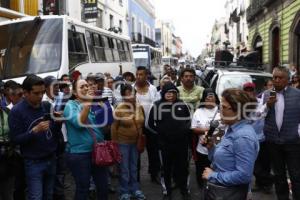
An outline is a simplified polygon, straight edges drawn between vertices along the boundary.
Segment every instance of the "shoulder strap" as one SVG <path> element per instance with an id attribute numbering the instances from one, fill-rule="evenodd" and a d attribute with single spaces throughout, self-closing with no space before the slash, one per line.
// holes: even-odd
<path id="1" fill-rule="evenodd" d="M 88 130 L 90 134 L 93 139 L 94 143 L 95 146 L 97 143 L 96 135 L 94 131 L 91 127 L 87 127 Z M 92 124 L 88 121 L 90 120 L 87 120 L 87 124 L 90 125 Z"/>

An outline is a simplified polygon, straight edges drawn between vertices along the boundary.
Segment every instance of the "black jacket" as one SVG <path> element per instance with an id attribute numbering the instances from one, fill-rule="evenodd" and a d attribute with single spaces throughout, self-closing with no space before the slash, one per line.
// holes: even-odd
<path id="1" fill-rule="evenodd" d="M 176 87 L 172 84 L 166 84 L 163 88 L 161 93 L 162 97 L 161 100 L 155 102 L 150 111 L 149 116 L 148 122 L 148 126 L 152 132 L 158 134 L 159 138 L 159 145 L 172 144 L 176 145 L 181 144 L 187 144 L 190 136 L 190 132 L 191 114 L 189 109 L 187 105 L 177 97 L 176 101 L 171 103 L 166 101 L 164 98 L 165 93 L 169 90 L 174 90 L 178 91 Z"/>

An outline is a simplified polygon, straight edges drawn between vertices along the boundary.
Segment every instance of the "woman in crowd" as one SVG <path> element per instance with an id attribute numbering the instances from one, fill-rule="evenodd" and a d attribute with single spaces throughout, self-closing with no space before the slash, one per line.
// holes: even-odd
<path id="1" fill-rule="evenodd" d="M 158 134 L 158 142 L 160 153 L 161 162 L 163 167 L 163 177 L 167 193 L 163 193 L 166 200 L 172 200 L 172 188 L 171 186 L 173 175 L 182 195 L 184 200 L 188 200 L 191 198 L 187 187 L 188 171 L 188 146 L 190 135 L 190 111 L 187 105 L 179 99 L 179 92 L 176 86 L 172 82 L 167 82 L 163 87 L 161 93 L 161 100 L 155 102 L 150 111 L 147 124 L 151 129 L 153 133 L 151 134 Z"/>
<path id="2" fill-rule="evenodd" d="M 249 119 L 249 114 L 256 108 L 255 104 L 256 100 L 250 97 L 248 94 L 241 90 L 237 89 L 227 89 L 222 93 L 221 106 L 221 119 L 223 124 L 227 125 L 226 131 L 221 141 L 218 145 L 214 146 L 211 140 L 207 146 L 209 150 L 209 157 L 212 163 L 212 168 L 206 168 L 203 173 L 203 178 L 208 181 L 207 184 L 208 188 L 206 196 L 206 199 L 210 200 L 219 198 L 225 200 L 245 200 L 247 195 L 249 185 L 252 178 L 254 165 L 259 149 L 259 145 L 257 136 L 252 126 L 247 119 Z"/>
<path id="3" fill-rule="evenodd" d="M 89 131 L 87 125 L 89 124 L 90 129 L 96 136 L 97 141 L 103 141 L 104 137 L 103 133 L 99 127 L 90 125 L 96 124 L 94 115 L 90 108 L 93 100 L 93 91 L 89 90 L 87 82 L 81 79 L 79 79 L 73 82 L 73 100 L 69 100 L 65 107 L 64 114 L 66 121 L 66 125 L 68 137 L 67 152 L 67 163 L 75 180 L 76 187 L 75 200 L 87 200 L 89 194 L 90 178 L 92 175 L 96 186 L 98 200 L 108 200 L 107 168 L 97 166 L 92 163 L 92 151 L 94 142 L 90 132 Z"/>
<path id="4" fill-rule="evenodd" d="M 131 195 L 138 200 L 142 200 L 146 199 L 140 188 L 139 184 L 137 180 L 137 173 L 138 158 L 139 154 L 137 148 L 137 142 L 139 134 L 143 134 L 144 118 L 144 114 L 143 107 L 136 102 L 135 92 L 133 88 L 130 84 L 122 84 L 120 90 L 121 95 L 124 101 L 118 105 L 115 111 L 115 120 L 112 126 L 112 140 L 117 142 L 119 146 L 122 156 L 122 160 L 119 167 L 119 172 L 120 196 L 119 200 L 130 200 Z"/>
<path id="5" fill-rule="evenodd" d="M 299 76 L 297 73 L 293 75 L 292 78 L 292 82 L 291 80 L 292 86 L 293 87 L 299 89 L 300 89 L 300 83 Z"/>
<path id="6" fill-rule="evenodd" d="M 194 151 L 194 155 L 196 170 L 196 176 L 197 182 L 200 188 L 203 188 L 204 182 L 202 178 L 202 174 L 205 168 L 210 166 L 210 162 L 208 158 L 208 151 L 206 147 L 202 144 L 205 137 L 205 133 L 209 130 L 211 121 L 214 120 L 220 120 L 220 116 L 218 107 L 220 103 L 219 99 L 211 88 L 208 88 L 204 90 L 202 98 L 200 102 L 200 106 L 195 112 L 192 119 L 191 127 L 195 135 L 193 144 L 195 144 Z"/>

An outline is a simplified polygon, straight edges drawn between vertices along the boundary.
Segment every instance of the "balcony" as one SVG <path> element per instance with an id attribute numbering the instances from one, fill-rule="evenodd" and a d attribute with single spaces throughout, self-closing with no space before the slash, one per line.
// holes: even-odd
<path id="1" fill-rule="evenodd" d="M 151 39 L 145 36 L 144 39 L 144 43 L 149 45 L 153 47 L 157 46 L 156 45 L 155 41 L 154 41 Z"/>
<path id="2" fill-rule="evenodd" d="M 142 36 L 142 34 L 138 32 L 132 32 L 131 37 L 132 43 L 135 44 L 133 43 L 147 44 L 154 47 L 156 46 L 155 40 L 154 42 L 152 39 L 145 36 Z"/>
<path id="3" fill-rule="evenodd" d="M 264 9 L 266 7 L 270 6 L 272 2 L 273 3 L 277 1 L 278 0 L 252 0 L 252 1 L 248 8 L 247 9 L 247 20 L 248 22 L 252 21 L 255 17 L 256 16 L 261 13 Z"/>
<path id="4" fill-rule="evenodd" d="M 143 38 L 141 33 L 137 32 L 132 32 L 132 36 L 131 40 L 132 38 L 132 43 L 143 43 Z"/>

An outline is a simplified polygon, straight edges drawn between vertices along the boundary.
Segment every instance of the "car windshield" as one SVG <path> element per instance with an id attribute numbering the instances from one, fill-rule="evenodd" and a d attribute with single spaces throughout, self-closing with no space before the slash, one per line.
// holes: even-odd
<path id="1" fill-rule="evenodd" d="M 0 26 L 0 79 L 6 79 L 24 76 L 31 74 L 35 74 L 49 72 L 59 69 L 61 64 L 62 44 L 62 26 L 63 22 L 62 19 L 41 19 L 37 17 L 34 20 L 16 23 Z"/>
<path id="2" fill-rule="evenodd" d="M 226 89 L 231 88 L 237 88 L 242 89 L 243 84 L 247 82 L 251 82 L 255 83 L 256 87 L 256 92 L 257 94 L 261 93 L 264 89 L 264 85 L 267 80 L 272 78 L 270 77 L 272 76 L 260 75 L 243 74 L 231 75 L 227 75 L 227 74 L 220 77 L 219 84 L 217 91 L 218 96 L 221 96 L 222 92 Z"/>

